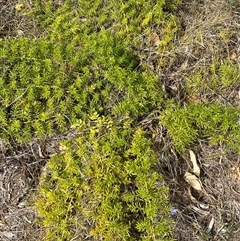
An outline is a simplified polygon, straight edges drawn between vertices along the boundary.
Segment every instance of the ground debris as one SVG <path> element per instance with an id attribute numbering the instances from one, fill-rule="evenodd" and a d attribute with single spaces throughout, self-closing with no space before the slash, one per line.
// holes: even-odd
<path id="1" fill-rule="evenodd" d="M 39 240 L 44 231 L 42 227 L 37 224 L 38 215 L 33 205 L 32 197 L 33 197 L 39 183 L 39 177 L 46 162 L 51 156 L 60 152 L 59 147 L 59 141 L 67 138 L 71 138 L 76 134 L 72 133 L 71 133 L 50 137 L 43 141 L 39 141 L 38 139 L 33 139 L 31 143 L 21 145 L 16 143 L 7 144 L 2 140 L 0 138 L 0 220 L 0 240 L 3 241 L 30 241 Z"/>

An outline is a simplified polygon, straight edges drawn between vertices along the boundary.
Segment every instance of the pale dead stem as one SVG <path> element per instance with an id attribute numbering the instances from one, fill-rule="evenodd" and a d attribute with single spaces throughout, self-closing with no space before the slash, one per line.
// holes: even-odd
<path id="1" fill-rule="evenodd" d="M 171 160 L 172 166 L 168 164 L 168 175 L 173 178 L 167 181 L 173 189 L 171 198 L 180 211 L 175 221 L 175 237 L 180 241 L 184 241 L 197 240 L 202 241 L 207 239 L 217 241 L 227 240 L 238 241 L 240 234 L 240 207 L 239 203 L 240 197 L 239 180 L 235 180 L 239 173 L 239 169 L 235 167 L 240 160 L 236 153 L 231 153 L 225 145 L 215 146 L 211 146 L 206 142 L 199 140 L 198 153 L 195 153 L 200 160 L 203 176 L 201 180 L 208 197 L 209 210 L 211 216 L 206 215 L 196 204 L 189 204 L 191 201 L 187 189 L 183 184 L 181 179 L 183 174 L 187 167 L 182 163 L 179 156 L 168 153 L 175 161 Z M 207 0 L 203 1 L 183 1 L 183 7 L 179 15 L 185 28 L 178 39 L 176 44 L 176 48 L 172 49 L 169 55 L 171 59 L 166 72 L 174 69 L 174 72 L 167 74 L 176 82 L 184 82 L 184 78 L 197 68 L 204 66 L 209 66 L 215 58 L 220 59 L 229 58 L 233 60 L 239 58 L 240 46 L 239 22 L 240 16 L 239 10 L 233 8 L 226 1 L 222 0 L 212 1 Z M 164 151 L 170 150 L 172 143 L 166 143 Z M 217 95 L 213 98 L 218 101 L 222 97 Z M 237 97 L 239 89 L 233 90 L 229 89 L 230 93 L 237 91 Z M 178 62 L 179 68 L 172 68 Z M 212 234 L 206 232 L 215 229 Z M 227 101 L 229 96 L 225 96 Z M 179 59 L 172 60 L 174 57 Z M 205 95 L 209 97 L 210 93 Z M 236 101 L 240 101 L 236 97 Z M 224 35 L 226 32 L 226 39 Z"/>

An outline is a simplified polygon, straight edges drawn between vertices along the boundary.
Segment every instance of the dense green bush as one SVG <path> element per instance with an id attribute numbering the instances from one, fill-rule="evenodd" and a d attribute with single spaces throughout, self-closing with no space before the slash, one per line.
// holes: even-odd
<path id="1" fill-rule="evenodd" d="M 93 33 L 97 33 L 104 29 L 110 32 L 123 41 L 130 48 L 139 51 L 141 44 L 149 45 L 151 35 L 154 31 L 158 31 L 161 36 L 161 42 L 160 47 L 165 46 L 174 39 L 175 34 L 178 29 L 178 21 L 176 17 L 168 11 L 175 8 L 180 1 L 181 0 L 172 0 L 168 1 L 162 0 L 154 0 L 149 2 L 132 0 L 127 1 L 123 0 L 117 1 L 106 0 L 104 2 L 100 0 L 94 1 L 77 1 L 67 0 L 59 7 L 52 1 L 44 1 L 38 0 L 35 9 L 35 13 L 44 27 L 47 27 L 51 33 L 52 37 L 59 38 L 72 37 L 72 34 L 80 33 L 84 33 L 88 35 Z M 144 42 L 140 41 L 144 39 Z"/>
<path id="2" fill-rule="evenodd" d="M 153 47 L 158 51 L 163 50 L 173 40 L 178 28 L 177 18 L 167 11 L 174 9 L 178 1 L 157 0 L 148 2 L 131 0 L 127 1 L 98 1 L 67 0 L 58 5 L 53 1 L 34 1 L 35 6 L 33 12 L 38 17 L 40 25 L 45 29 L 41 38 L 29 39 L 23 38 L 0 40 L 0 86 L 0 135 L 7 140 L 11 138 L 21 142 L 29 142 L 33 136 L 43 138 L 51 134 L 66 131 L 71 127 L 79 134 L 79 138 L 62 143 L 62 154 L 54 156 L 47 162 L 46 175 L 43 174 L 39 192 L 36 198 L 36 205 L 44 223 L 47 228 L 46 240 L 84 240 L 87 236 L 94 240 L 138 240 L 149 241 L 172 240 L 171 235 L 172 222 L 169 216 L 169 208 L 167 198 L 168 190 L 163 184 L 163 179 L 155 170 L 158 161 L 148 139 L 142 129 L 137 127 L 137 121 L 154 110 L 162 108 L 165 96 L 158 78 L 147 66 L 144 62 L 153 46 L 152 35 L 156 32 L 160 37 L 160 43 Z"/>
<path id="3" fill-rule="evenodd" d="M 160 123 L 166 127 L 172 138 L 176 147 L 180 150 L 184 150 L 198 138 L 202 139 L 205 138 L 209 139 L 211 144 L 223 143 L 227 143 L 232 148 L 236 150 L 240 151 L 239 145 L 240 135 L 240 125 L 238 124 L 239 114 L 239 109 L 231 107 L 227 107 L 216 103 L 210 104 L 189 104 L 186 108 L 179 106 L 175 107 L 174 105 L 170 104 L 167 108 L 165 112 L 161 117 Z"/>
<path id="4" fill-rule="evenodd" d="M 240 83 L 239 64 L 229 59 L 213 59 L 211 64 L 203 66 L 199 66 L 192 71 L 185 79 L 185 95 L 190 98 L 188 102 L 184 106 L 171 102 L 166 104 L 164 113 L 160 118 L 160 123 L 166 127 L 175 145 L 178 149 L 183 151 L 197 140 L 197 138 L 203 139 L 208 139 L 211 144 L 223 143 L 228 144 L 228 147 L 237 151 L 240 152 L 239 143 L 240 138 L 239 133 L 239 126 L 238 121 L 240 117 L 237 105 L 237 99 L 232 101 L 232 106 L 230 106 L 228 101 L 223 97 L 221 100 L 228 102 L 228 107 L 220 104 L 221 101 L 215 97 L 221 96 L 228 96 L 230 92 L 236 88 Z M 204 95 L 206 98 L 202 103 L 197 103 L 200 101 L 191 101 L 191 96 L 200 100 Z M 215 102 L 209 103 L 204 103 L 208 98 L 215 98 Z"/>
<path id="5" fill-rule="evenodd" d="M 133 240 L 155 241 L 172 240 L 170 233 L 172 222 L 169 217 L 170 208 L 167 203 L 167 188 L 162 185 L 162 179 L 155 170 L 158 162 L 149 140 L 145 137 L 145 133 L 139 128 L 135 129 L 129 118 L 116 126 L 111 119 L 98 117 L 95 113 L 88 124 L 82 124 L 79 130 L 81 136 L 75 140 L 62 143 L 61 148 L 65 153 L 54 156 L 47 162 L 47 172 L 43 178 L 37 204 L 38 210 L 44 219 L 44 223 L 48 228 L 46 240 L 82 240 L 87 236 L 94 240 L 116 241 Z"/>
<path id="6" fill-rule="evenodd" d="M 150 71 L 144 67 L 141 59 L 145 57 L 140 54 L 141 39 L 145 39 L 146 43 L 150 41 L 153 26 L 157 25 L 162 37 L 162 45 L 164 46 L 172 40 L 177 30 L 177 22 L 173 15 L 163 12 L 164 7 L 172 8 L 174 1 L 168 5 L 163 1 L 153 1 L 149 2 L 133 1 L 104 1 L 65 1 L 59 6 L 54 5 L 54 1 L 36 1 L 34 11 L 44 25 L 46 34 L 38 39 L 17 38 L 6 41 L 0 40 L 0 70 L 2 74 L 0 80 L 1 87 L 0 92 L 0 133 L 7 141 L 10 137 L 22 141 L 29 141 L 34 133 L 40 138 L 58 131 L 64 131 L 77 120 L 87 118 L 88 114 L 95 112 L 104 115 L 126 116 L 137 117 L 148 113 L 155 108 L 159 108 L 164 98 L 158 78 Z M 163 22 L 165 27 L 160 28 Z"/>
<path id="7" fill-rule="evenodd" d="M 56 42 L 44 38 L 33 40 L 21 38 L 17 40 L 9 40 L 1 49 L 1 68 L 2 75 L 0 79 L 1 111 L 0 115 L 1 133 L 7 138 L 11 136 L 21 141 L 28 140 L 35 131 L 38 137 L 49 134 L 59 130 L 64 131 L 78 119 L 85 119 L 87 115 L 96 112 L 105 115 L 122 115 L 134 117 L 145 114 L 155 108 L 160 106 L 163 99 L 163 93 L 156 77 L 148 70 L 139 70 L 137 57 L 133 53 L 126 50 L 121 42 L 112 35 L 105 31 L 101 31 L 101 33 L 88 36 L 82 35 L 73 36 L 73 42 Z"/>

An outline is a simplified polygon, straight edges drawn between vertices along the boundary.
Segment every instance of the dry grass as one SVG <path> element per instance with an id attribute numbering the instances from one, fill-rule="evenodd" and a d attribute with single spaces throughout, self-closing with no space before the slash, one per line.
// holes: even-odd
<path id="1" fill-rule="evenodd" d="M 0 0 L 0 38 L 17 37 L 24 37 L 33 38 L 42 36 L 44 33 L 44 29 L 40 29 L 37 21 L 33 17 L 31 14 L 32 7 L 34 1 L 28 0 Z"/>
<path id="2" fill-rule="evenodd" d="M 201 167 L 201 180 L 204 186 L 205 192 L 203 196 L 198 196 L 188 185 L 183 178 L 185 171 L 189 170 L 188 162 L 189 160 L 188 153 L 186 155 L 179 154 L 173 147 L 170 140 L 161 130 L 158 131 L 162 133 L 162 141 L 159 142 L 163 145 L 162 151 L 159 155 L 159 159 L 169 164 L 162 168 L 162 173 L 164 173 L 168 184 L 170 188 L 170 199 L 173 204 L 179 211 L 175 217 L 175 236 L 177 240 L 182 241 L 197 240 L 201 241 L 208 240 L 228 240 L 235 241 L 239 240 L 240 234 L 240 191 L 239 168 L 240 158 L 238 154 L 229 151 L 225 145 L 213 146 L 209 145 L 208 140 L 199 140 L 193 147 Z M 184 1 L 177 14 L 180 18 L 183 29 L 177 41 L 177 46 L 169 54 L 167 58 L 169 64 L 164 70 L 159 73 L 164 80 L 165 88 L 176 101 L 186 105 L 189 99 L 189 94 L 186 89 L 186 80 L 199 69 L 204 67 L 208 68 L 217 58 L 218 60 L 227 59 L 234 63 L 238 63 L 240 59 L 240 7 L 228 5 L 227 1 L 220 0 L 216 1 L 194 1 Z M 194 101 L 209 102 L 215 101 L 224 105 L 239 106 L 240 100 L 240 82 L 230 86 L 224 90 L 216 88 L 214 91 L 207 89 L 197 93 Z M 196 198 L 194 201 L 191 196 Z"/>
<path id="3" fill-rule="evenodd" d="M 183 103 L 188 98 L 186 88 L 186 81 L 189 77 L 189 75 L 195 72 L 200 68 L 207 67 L 212 64 L 215 59 L 228 59 L 234 62 L 238 62 L 240 59 L 240 32 L 239 30 L 240 8 L 231 6 L 224 0 L 212 1 L 208 0 L 204 1 L 199 1 L 193 0 L 191 1 L 184 1 L 177 13 L 182 26 L 182 30 L 176 40 L 176 43 L 173 49 L 167 53 L 162 54 L 160 61 L 164 60 L 166 65 L 163 71 L 161 66 L 160 68 L 155 70 L 158 74 L 160 78 L 164 83 L 165 87 L 176 100 Z M 203 93 L 199 93 L 199 98 L 203 101 L 207 102 L 222 98 L 218 92 L 218 96 L 213 96 L 213 92 L 207 92 Z M 231 94 L 237 98 L 238 93 L 236 92 Z M 225 94 L 227 95 L 232 92 L 229 88 L 229 93 Z"/>
<path id="4" fill-rule="evenodd" d="M 39 218 L 33 204 L 33 200 L 36 189 L 39 183 L 39 176 L 40 176 L 47 159 L 51 156 L 60 152 L 58 144 L 60 140 L 75 138 L 75 134 L 70 132 L 66 134 L 56 136 L 52 136 L 43 141 L 35 140 L 28 144 L 20 145 L 16 143 L 12 143 L 9 146 L 0 139 L 0 220 L 0 240 L 5 241 L 26 241 L 43 240 L 44 233 L 44 229 L 38 222 Z"/>
<path id="5" fill-rule="evenodd" d="M 36 148 L 34 143 L 30 148 L 26 146 L 18 146 L 14 145 L 14 150 L 12 149 L 1 141 L 0 154 L 1 158 L 0 171 L 1 169 L 0 178 L 1 183 L 0 194 L 0 205 L 1 209 L 0 222 L 0 234 L 1 240 L 35 240 L 39 237 L 39 233 L 41 229 L 36 223 L 35 225 L 36 214 L 35 210 L 30 206 L 27 200 L 33 189 L 36 187 L 41 166 L 44 164 L 45 160 L 38 157 L 30 150 Z"/>
<path id="6" fill-rule="evenodd" d="M 170 198 L 173 204 L 179 211 L 175 217 L 175 236 L 177 240 L 185 241 L 194 240 L 204 241 L 205 240 L 229 240 L 234 241 L 239 239 L 240 231 L 240 207 L 239 203 L 240 197 L 239 187 L 240 181 L 236 176 L 240 160 L 239 156 L 234 153 L 226 153 L 226 148 L 223 146 L 219 146 L 213 147 L 204 142 L 199 144 L 200 148 L 196 151 L 201 168 L 201 178 L 204 188 L 204 195 L 199 196 L 198 193 L 195 193 L 184 180 L 183 175 L 185 171 L 189 170 L 187 163 L 189 163 L 189 158 L 178 157 L 177 153 L 175 159 L 172 158 L 171 168 L 163 170 L 166 174 L 166 180 L 170 187 Z M 211 221 L 213 222 L 213 226 L 211 227 Z"/>

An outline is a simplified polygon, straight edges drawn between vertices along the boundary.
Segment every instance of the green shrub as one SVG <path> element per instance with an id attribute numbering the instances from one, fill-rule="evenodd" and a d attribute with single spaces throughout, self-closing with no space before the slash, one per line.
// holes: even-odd
<path id="1" fill-rule="evenodd" d="M 0 81 L 1 86 L 0 93 L 0 133 L 6 140 L 13 138 L 19 141 L 29 141 L 34 134 L 41 138 L 52 133 L 65 131 L 79 119 L 86 119 L 89 114 L 96 112 L 103 115 L 113 115 L 117 118 L 121 116 L 129 116 L 133 118 L 148 114 L 152 110 L 160 107 L 165 98 L 158 79 L 151 71 L 144 67 L 143 59 L 146 57 L 141 49 L 142 39 L 148 44 L 155 25 L 161 36 L 161 45 L 165 46 L 172 41 L 177 30 L 177 19 L 165 10 L 174 8 L 178 1 L 171 1 L 167 3 L 163 0 L 147 2 L 134 0 L 128 1 L 76 1 L 68 0 L 57 6 L 53 1 L 40 1 L 35 1 L 34 13 L 45 27 L 45 36 L 38 39 L 28 39 L 24 38 L 10 39 L 6 41 L 0 40 L 0 70 L 2 74 Z"/>
<path id="2" fill-rule="evenodd" d="M 187 103 L 185 108 L 180 106 L 176 106 L 172 104 L 166 106 L 166 110 L 160 121 L 168 130 L 176 146 L 179 150 L 183 150 L 191 145 L 198 138 L 208 138 L 211 144 L 224 143 L 228 144 L 229 148 L 239 151 L 239 126 L 237 122 L 239 118 L 239 108 L 235 107 L 226 106 L 216 103 L 219 100 L 217 98 L 215 103 L 204 103 L 200 104 L 192 103 Z M 185 80 L 187 96 L 209 96 L 212 98 L 218 96 L 229 96 L 229 88 L 233 89 L 240 83 L 239 64 L 227 59 L 221 60 L 217 59 L 213 59 L 212 64 L 205 66 L 201 66 L 193 70 L 193 71 Z M 232 102 L 232 106 L 236 106 L 236 104 Z"/>
<path id="3" fill-rule="evenodd" d="M 108 32 L 101 31 L 101 33 L 88 36 L 83 35 L 73 36 L 74 41 L 60 43 L 43 38 L 35 40 L 29 40 L 24 38 L 9 40 L 1 50 L 1 68 L 2 76 L 0 80 L 1 85 L 0 94 L 2 99 L 0 103 L 1 109 L 0 117 L 1 133 L 8 139 L 10 135 L 19 141 L 28 140 L 35 132 L 39 138 L 58 131 L 64 131 L 78 119 L 86 119 L 87 115 L 96 112 L 104 115 L 127 116 L 135 117 L 145 114 L 161 105 L 164 96 L 157 79 L 149 70 L 137 70 L 138 59 L 133 53 L 126 50 L 121 42 Z"/>
<path id="4" fill-rule="evenodd" d="M 210 104 L 190 104 L 185 108 L 178 106 L 179 107 L 168 106 L 165 112 L 161 117 L 160 123 L 164 125 L 167 129 L 172 138 L 175 145 L 179 150 L 183 150 L 191 144 L 198 138 L 208 138 L 212 144 L 222 143 L 226 143 L 232 148 L 236 150 L 240 151 L 239 145 L 240 135 L 239 136 L 240 125 L 238 124 L 239 114 L 239 109 L 231 107 L 221 105 L 216 103 Z"/>
<path id="5" fill-rule="evenodd" d="M 44 225 L 48 227 L 46 236 L 46 240 L 68 240 L 75 238 L 82 240 L 87 236 L 94 240 L 116 241 L 133 240 L 155 241 L 172 240 L 170 235 L 172 223 L 168 216 L 169 208 L 167 201 L 167 188 L 162 185 L 163 179 L 155 170 L 158 161 L 144 132 L 140 128 L 134 129 L 130 119 L 116 126 L 110 118 L 100 118 L 95 114 L 89 123 L 81 125 L 80 137 L 73 141 L 67 141 L 61 144 L 65 154 L 53 156 L 47 164 L 47 173 L 42 181 L 40 192 L 36 202 L 38 210 L 43 218 Z"/>
<path id="6" fill-rule="evenodd" d="M 171 240 L 172 222 L 168 215 L 170 207 L 167 202 L 168 189 L 163 185 L 163 179 L 155 170 L 158 161 L 144 132 L 132 124 L 154 110 L 161 108 L 165 99 L 158 77 L 147 67 L 146 60 L 152 47 L 151 38 L 156 31 L 161 38 L 160 44 L 156 50 L 161 51 L 173 40 L 178 28 L 178 19 L 167 11 L 174 9 L 178 1 L 153 0 L 149 2 L 132 0 L 128 1 L 80 1 L 67 0 L 57 6 L 54 1 L 36 0 L 33 12 L 38 17 L 45 34 L 41 38 L 31 39 L 24 38 L 0 40 L 0 70 L 2 74 L 0 78 L 0 135 L 7 140 L 12 139 L 22 142 L 30 141 L 33 136 L 41 138 L 51 134 L 66 131 L 71 127 L 77 128 L 79 138 L 61 143 L 65 153 L 51 157 L 47 164 L 47 174 L 42 176 L 41 187 L 36 201 L 36 205 L 47 229 L 46 240 L 70 240 L 76 238 L 83 241 L 88 235 L 94 240 L 137 240 L 150 241 Z M 124 124 L 119 120 L 125 120 Z"/>
<path id="7" fill-rule="evenodd" d="M 149 2 L 132 0 L 126 1 L 125 0 L 115 1 L 107 0 L 103 2 L 101 0 L 93 1 L 76 1 L 66 0 L 61 7 L 54 5 L 53 1 L 43 1 L 39 0 L 36 1 L 35 14 L 40 20 L 40 21 L 56 38 L 61 37 L 58 33 L 60 32 L 65 36 L 63 29 L 68 33 L 70 29 L 82 33 L 88 34 L 97 33 L 104 29 L 110 32 L 119 38 L 131 48 L 138 49 L 142 43 L 141 41 L 144 37 L 144 46 L 149 41 L 147 40 L 154 30 L 157 30 L 161 36 L 161 42 L 165 45 L 173 39 L 177 30 L 178 20 L 169 11 L 177 7 L 180 2 L 179 0 L 173 0 L 169 1 L 161 0 L 154 0 Z"/>

